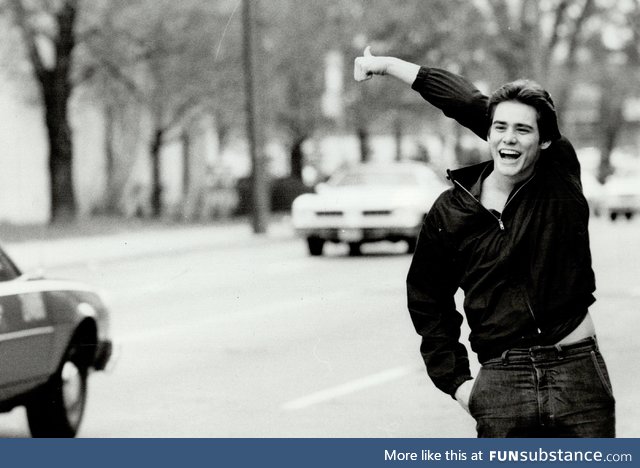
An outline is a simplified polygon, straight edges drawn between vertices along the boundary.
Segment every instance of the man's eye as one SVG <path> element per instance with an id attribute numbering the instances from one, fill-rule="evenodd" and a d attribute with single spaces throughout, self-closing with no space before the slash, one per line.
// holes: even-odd
<path id="1" fill-rule="evenodd" d="M 498 131 L 504 131 L 506 128 L 506 126 L 498 124 L 499 125 L 494 125 L 494 129 Z"/>

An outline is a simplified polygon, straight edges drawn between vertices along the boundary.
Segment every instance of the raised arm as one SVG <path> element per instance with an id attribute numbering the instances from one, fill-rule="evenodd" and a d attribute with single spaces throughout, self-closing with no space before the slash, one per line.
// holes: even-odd
<path id="1" fill-rule="evenodd" d="M 442 69 L 424 67 L 393 57 L 372 55 L 370 47 L 366 47 L 363 56 L 356 58 L 354 64 L 354 79 L 359 82 L 370 79 L 374 76 L 391 76 L 409 85 L 430 103 L 441 110 L 446 116 L 454 119 L 480 137 L 486 139 L 489 126 L 489 119 L 486 112 L 488 98 L 466 79 L 460 76 Z"/>

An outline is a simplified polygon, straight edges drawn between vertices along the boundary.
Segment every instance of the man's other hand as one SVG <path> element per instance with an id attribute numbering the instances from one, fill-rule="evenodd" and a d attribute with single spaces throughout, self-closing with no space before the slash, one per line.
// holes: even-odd
<path id="1" fill-rule="evenodd" d="M 469 403 L 471 392 L 474 382 L 474 380 L 467 380 L 459 386 L 455 393 L 455 398 L 465 411 L 470 414 L 469 407 Z"/>

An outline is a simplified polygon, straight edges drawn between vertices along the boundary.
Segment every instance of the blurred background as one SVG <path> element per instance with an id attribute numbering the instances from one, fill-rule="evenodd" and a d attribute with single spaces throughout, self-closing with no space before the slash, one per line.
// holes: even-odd
<path id="1" fill-rule="evenodd" d="M 326 245 L 320 257 L 295 234 L 289 214 L 295 197 L 312 192 L 337 171 L 363 161 L 391 163 L 405 159 L 426 164 L 437 172 L 489 158 L 482 140 L 446 119 L 407 87 L 388 79 L 353 82 L 353 60 L 370 44 L 375 55 L 390 55 L 464 74 L 487 94 L 509 79 L 532 77 L 553 93 L 564 132 L 576 146 L 583 169 L 583 186 L 592 208 L 591 236 L 598 300 L 592 309 L 618 401 L 618 435 L 638 437 L 640 414 L 635 400 L 638 386 L 638 271 L 640 224 L 634 216 L 640 208 L 640 0 L 180 0 L 0 0 L 0 236 L 21 267 L 45 267 L 51 275 L 86 281 L 108 292 L 117 357 L 112 372 L 93 376 L 82 437 L 474 437 L 474 421 L 428 382 L 406 306 L 404 279 L 411 259 L 404 245 L 379 243 L 351 253 L 341 244 Z M 18 410 L 0 418 L 1 437 L 27 436 L 24 415 Z"/>
<path id="2" fill-rule="evenodd" d="M 539 81 L 553 93 L 561 119 L 561 128 L 579 150 L 585 168 L 602 184 L 617 169 L 627 171 L 638 162 L 639 132 L 640 5 L 636 0 L 403 1 L 400 5 L 386 0 L 265 1 L 189 0 L 182 2 L 135 0 L 4 0 L 1 5 L 0 94 L 0 221 L 12 223 L 48 223 L 100 215 L 206 221 L 260 211 L 256 231 L 263 230 L 267 212 L 288 211 L 292 199 L 320 182 L 342 165 L 361 160 L 413 158 L 430 162 L 438 168 L 452 167 L 488 157 L 475 137 L 447 120 L 407 88 L 381 79 L 358 85 L 351 79 L 353 59 L 369 44 L 376 55 L 391 54 L 423 65 L 444 67 L 467 76 L 487 93 L 507 80 L 525 76 Z"/>

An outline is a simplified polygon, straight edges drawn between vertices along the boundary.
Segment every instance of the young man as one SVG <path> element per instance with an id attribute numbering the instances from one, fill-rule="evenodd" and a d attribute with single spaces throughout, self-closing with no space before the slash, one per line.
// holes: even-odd
<path id="1" fill-rule="evenodd" d="M 412 86 L 423 98 L 488 142 L 491 161 L 448 172 L 453 187 L 442 194 L 427 214 L 407 278 L 408 307 L 416 330 L 422 337 L 421 351 L 430 377 L 438 388 L 454 397 L 476 420 L 478 437 L 615 437 L 615 403 L 606 366 L 599 351 L 588 307 L 594 302 L 595 278 L 592 270 L 588 231 L 589 209 L 581 188 L 579 163 L 572 145 L 560 134 L 553 102 L 549 94 L 533 82 L 522 80 L 506 84 L 488 98 L 464 78 L 440 69 L 422 67 L 391 57 L 373 57 L 367 47 L 363 56 L 355 59 L 354 77 L 359 82 L 377 75 L 390 75 Z M 456 310 L 454 295 L 459 287 L 464 291 L 464 311 L 471 330 L 469 341 L 482 366 L 474 380 L 470 373 L 467 350 L 459 341 L 462 316 Z"/>

